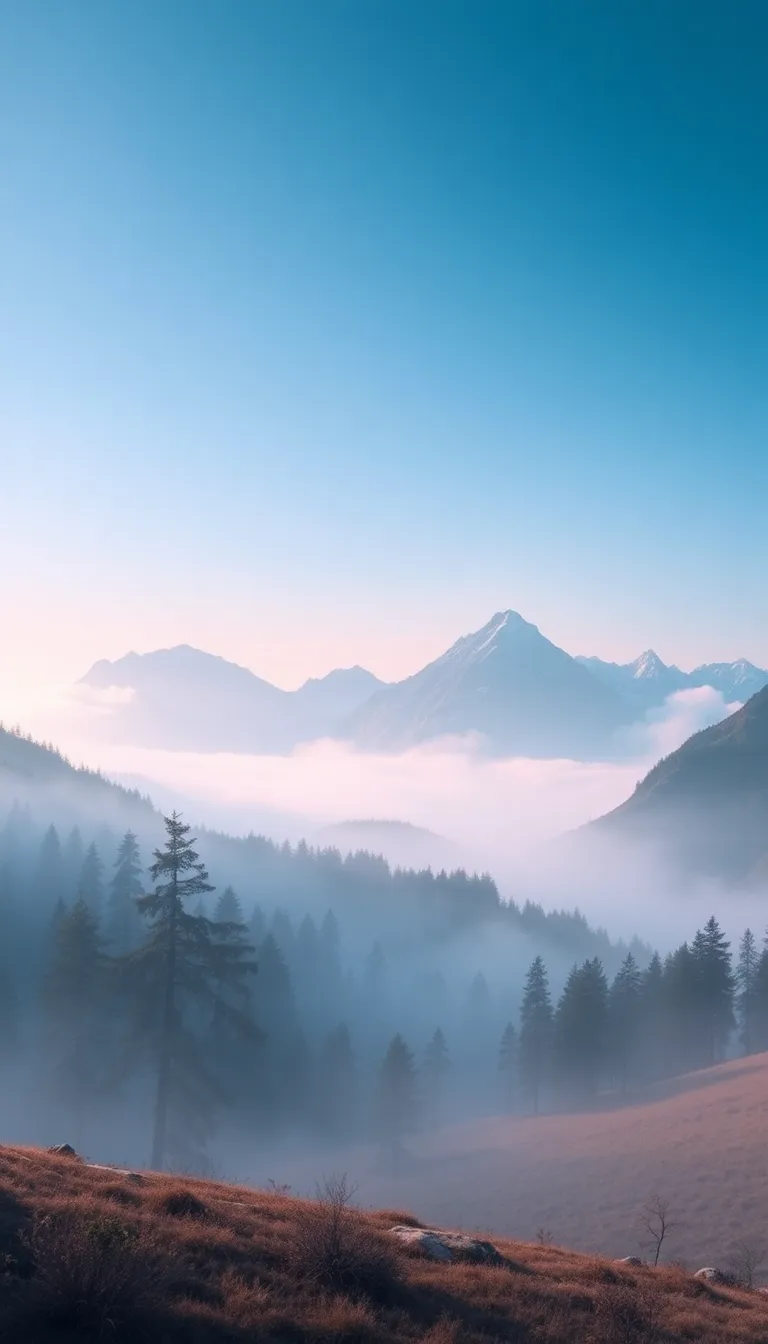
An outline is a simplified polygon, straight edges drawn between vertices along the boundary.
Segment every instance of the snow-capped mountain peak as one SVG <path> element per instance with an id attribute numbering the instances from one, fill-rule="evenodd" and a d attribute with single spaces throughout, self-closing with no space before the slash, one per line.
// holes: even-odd
<path id="1" fill-rule="evenodd" d="M 632 662 L 629 666 L 632 676 L 636 679 L 648 679 L 661 677 L 669 670 L 653 649 L 648 649 Z"/>

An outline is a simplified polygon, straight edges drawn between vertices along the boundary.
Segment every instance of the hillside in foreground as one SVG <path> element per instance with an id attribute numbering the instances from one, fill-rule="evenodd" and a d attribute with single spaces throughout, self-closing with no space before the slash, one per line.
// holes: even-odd
<path id="1" fill-rule="evenodd" d="M 346 1341 L 368 1344 L 418 1340 L 438 1344 L 486 1344 L 503 1339 L 525 1344 L 623 1344 L 700 1340 L 710 1344 L 755 1344 L 768 1338 L 768 1302 L 763 1294 L 707 1283 L 680 1269 L 621 1265 L 542 1245 L 497 1241 L 503 1264 L 436 1263 L 399 1246 L 388 1229 L 409 1219 L 399 1212 L 362 1213 L 299 1201 L 282 1194 L 189 1179 L 89 1168 L 78 1160 L 28 1149 L 4 1148 L 0 1150 L 0 1338 L 28 1342 L 89 1340 L 290 1341 L 299 1344 Z"/>
<path id="2" fill-rule="evenodd" d="M 768 1127 L 768 1053 L 689 1074 L 638 1093 L 622 1106 L 578 1114 L 497 1117 L 448 1128 L 433 1136 L 415 1137 L 409 1145 L 412 1167 L 395 1181 L 350 1153 L 344 1165 L 368 1202 L 407 1202 L 438 1225 L 482 1226 L 500 1234 L 531 1240 L 542 1226 L 561 1244 L 618 1257 L 638 1253 L 638 1217 L 644 1203 L 658 1191 L 666 1198 L 676 1226 L 669 1240 L 669 1256 L 694 1268 L 726 1261 L 740 1240 L 762 1241 L 768 1262 L 765 1215 L 768 1192 L 765 1138 Z"/>

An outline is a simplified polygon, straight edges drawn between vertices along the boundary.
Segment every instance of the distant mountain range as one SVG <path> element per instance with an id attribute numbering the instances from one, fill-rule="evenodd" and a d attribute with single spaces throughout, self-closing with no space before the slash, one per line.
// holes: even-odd
<path id="1" fill-rule="evenodd" d="M 701 665 L 688 674 L 674 665 L 665 665 L 653 649 L 649 649 L 632 662 L 625 664 L 606 662 L 595 657 L 577 656 L 577 660 L 604 684 L 645 709 L 660 705 L 668 695 L 683 689 L 710 686 L 721 692 L 726 702 L 745 701 L 768 684 L 768 672 L 743 659 L 730 663 L 717 663 Z"/>
<path id="2" fill-rule="evenodd" d="M 743 701 L 768 684 L 768 673 L 743 660 L 702 666 L 689 673 L 665 664 L 651 649 L 630 664 L 609 663 L 594 657 L 570 656 L 514 611 L 497 612 L 479 631 L 461 638 L 436 660 L 403 681 L 386 685 L 362 667 L 338 669 L 289 693 L 231 662 L 185 645 L 144 654 L 131 653 L 114 662 L 100 661 L 83 677 L 81 685 L 105 694 L 110 712 L 98 717 L 98 730 L 115 741 L 179 750 L 284 753 L 303 742 L 332 737 L 368 751 L 400 751 L 440 737 L 477 734 L 487 750 L 495 754 L 590 759 L 612 756 L 617 730 L 634 722 L 676 690 L 709 685 L 720 691 L 726 702 Z"/>
<path id="3" fill-rule="evenodd" d="M 310 679 L 296 692 L 285 692 L 236 664 L 185 645 L 141 655 L 133 652 L 116 661 L 99 660 L 82 679 L 80 684 L 104 692 L 116 688 L 128 693 L 114 703 L 98 725 L 115 740 L 175 750 L 267 753 L 288 751 L 300 742 L 340 735 L 343 722 L 384 683 L 363 668 L 337 669 L 320 679 Z"/>

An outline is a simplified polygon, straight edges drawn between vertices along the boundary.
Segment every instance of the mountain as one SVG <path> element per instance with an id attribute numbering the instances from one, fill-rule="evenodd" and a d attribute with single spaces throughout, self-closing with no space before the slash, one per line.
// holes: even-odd
<path id="1" fill-rule="evenodd" d="M 709 685 L 721 691 L 726 701 L 745 701 L 768 685 L 768 671 L 761 669 L 743 658 L 731 663 L 717 663 L 702 665 L 693 670 L 689 677 L 690 683 L 694 685 Z"/>
<path id="2" fill-rule="evenodd" d="M 14 802 L 27 803 L 32 799 L 43 800 L 59 814 L 92 816 L 96 821 L 113 820 L 135 825 L 152 816 L 152 804 L 137 789 L 127 788 L 107 779 L 97 771 L 75 766 L 52 746 L 37 742 L 15 730 L 8 730 L 0 725 L 0 803 L 4 807 Z"/>
<path id="3" fill-rule="evenodd" d="M 365 852 L 382 856 L 393 868 L 453 870 L 461 866 L 468 867 L 457 845 L 438 833 L 403 821 L 371 819 L 354 819 L 325 826 L 316 836 L 318 846 L 330 846 L 344 853 Z"/>
<path id="4" fill-rule="evenodd" d="M 399 750 L 440 737 L 476 733 L 482 735 L 493 753 L 553 757 L 563 756 L 590 757 L 610 753 L 613 731 L 633 718 L 631 707 L 609 686 L 597 679 L 589 670 L 543 636 L 537 628 L 512 611 L 498 612 L 481 630 L 459 639 L 447 652 L 412 677 L 377 691 L 348 722 L 347 731 L 355 744 L 366 749 Z"/>
<path id="5" fill-rule="evenodd" d="M 687 675 L 674 665 L 666 665 L 654 650 L 649 649 L 630 663 L 620 664 L 604 661 L 596 657 L 577 656 L 576 661 L 589 670 L 596 678 L 643 711 L 660 704 L 671 694 L 682 689 L 689 684 Z"/>
<path id="6" fill-rule="evenodd" d="M 688 674 L 674 665 L 666 665 L 651 648 L 631 662 L 624 664 L 603 661 L 597 657 L 578 655 L 576 660 L 602 682 L 643 709 L 659 706 L 670 694 L 690 688 L 710 686 L 721 692 L 726 703 L 743 702 L 768 684 L 768 672 L 743 659 L 730 663 L 716 663 L 701 665 Z"/>
<path id="7" fill-rule="evenodd" d="M 675 752 L 658 762 L 638 785 L 631 797 L 610 813 L 585 828 L 590 834 L 653 842 L 695 870 L 742 879 L 768 854 L 768 685 L 730 717 L 692 736 Z"/>
<path id="8" fill-rule="evenodd" d="M 335 670 L 325 677 L 308 681 L 297 692 L 286 692 L 234 663 L 186 645 L 139 655 L 133 651 L 117 661 L 100 660 L 82 677 L 80 685 L 105 694 L 107 711 L 99 720 L 98 728 L 113 740 L 175 750 L 249 752 L 284 752 L 303 741 L 333 734 L 339 721 L 347 717 L 383 683 L 360 667 Z"/>
<path id="9" fill-rule="evenodd" d="M 743 701 L 768 683 L 768 673 L 745 660 L 704 665 L 689 673 L 666 663 L 651 648 L 626 665 L 591 657 L 571 657 L 513 610 L 499 612 L 477 632 L 460 638 L 440 657 L 407 679 L 387 685 L 361 666 L 331 671 L 326 677 L 309 679 L 295 692 L 284 691 L 239 665 L 187 645 L 97 662 L 81 680 L 79 693 L 97 699 L 99 713 L 92 718 L 92 731 L 103 740 L 175 750 L 207 752 L 287 753 L 299 744 L 328 737 L 347 741 L 364 750 L 398 751 L 443 736 L 480 734 L 491 753 L 546 757 L 605 758 L 615 753 L 615 730 L 638 720 L 677 691 L 709 685 L 721 692 L 726 702 Z"/>

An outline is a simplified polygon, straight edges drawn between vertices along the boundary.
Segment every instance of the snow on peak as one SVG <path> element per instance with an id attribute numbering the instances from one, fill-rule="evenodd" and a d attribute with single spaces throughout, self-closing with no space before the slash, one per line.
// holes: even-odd
<path id="1" fill-rule="evenodd" d="M 635 679 L 655 678 L 667 671 L 666 666 L 653 649 L 648 649 L 630 664 Z"/>

